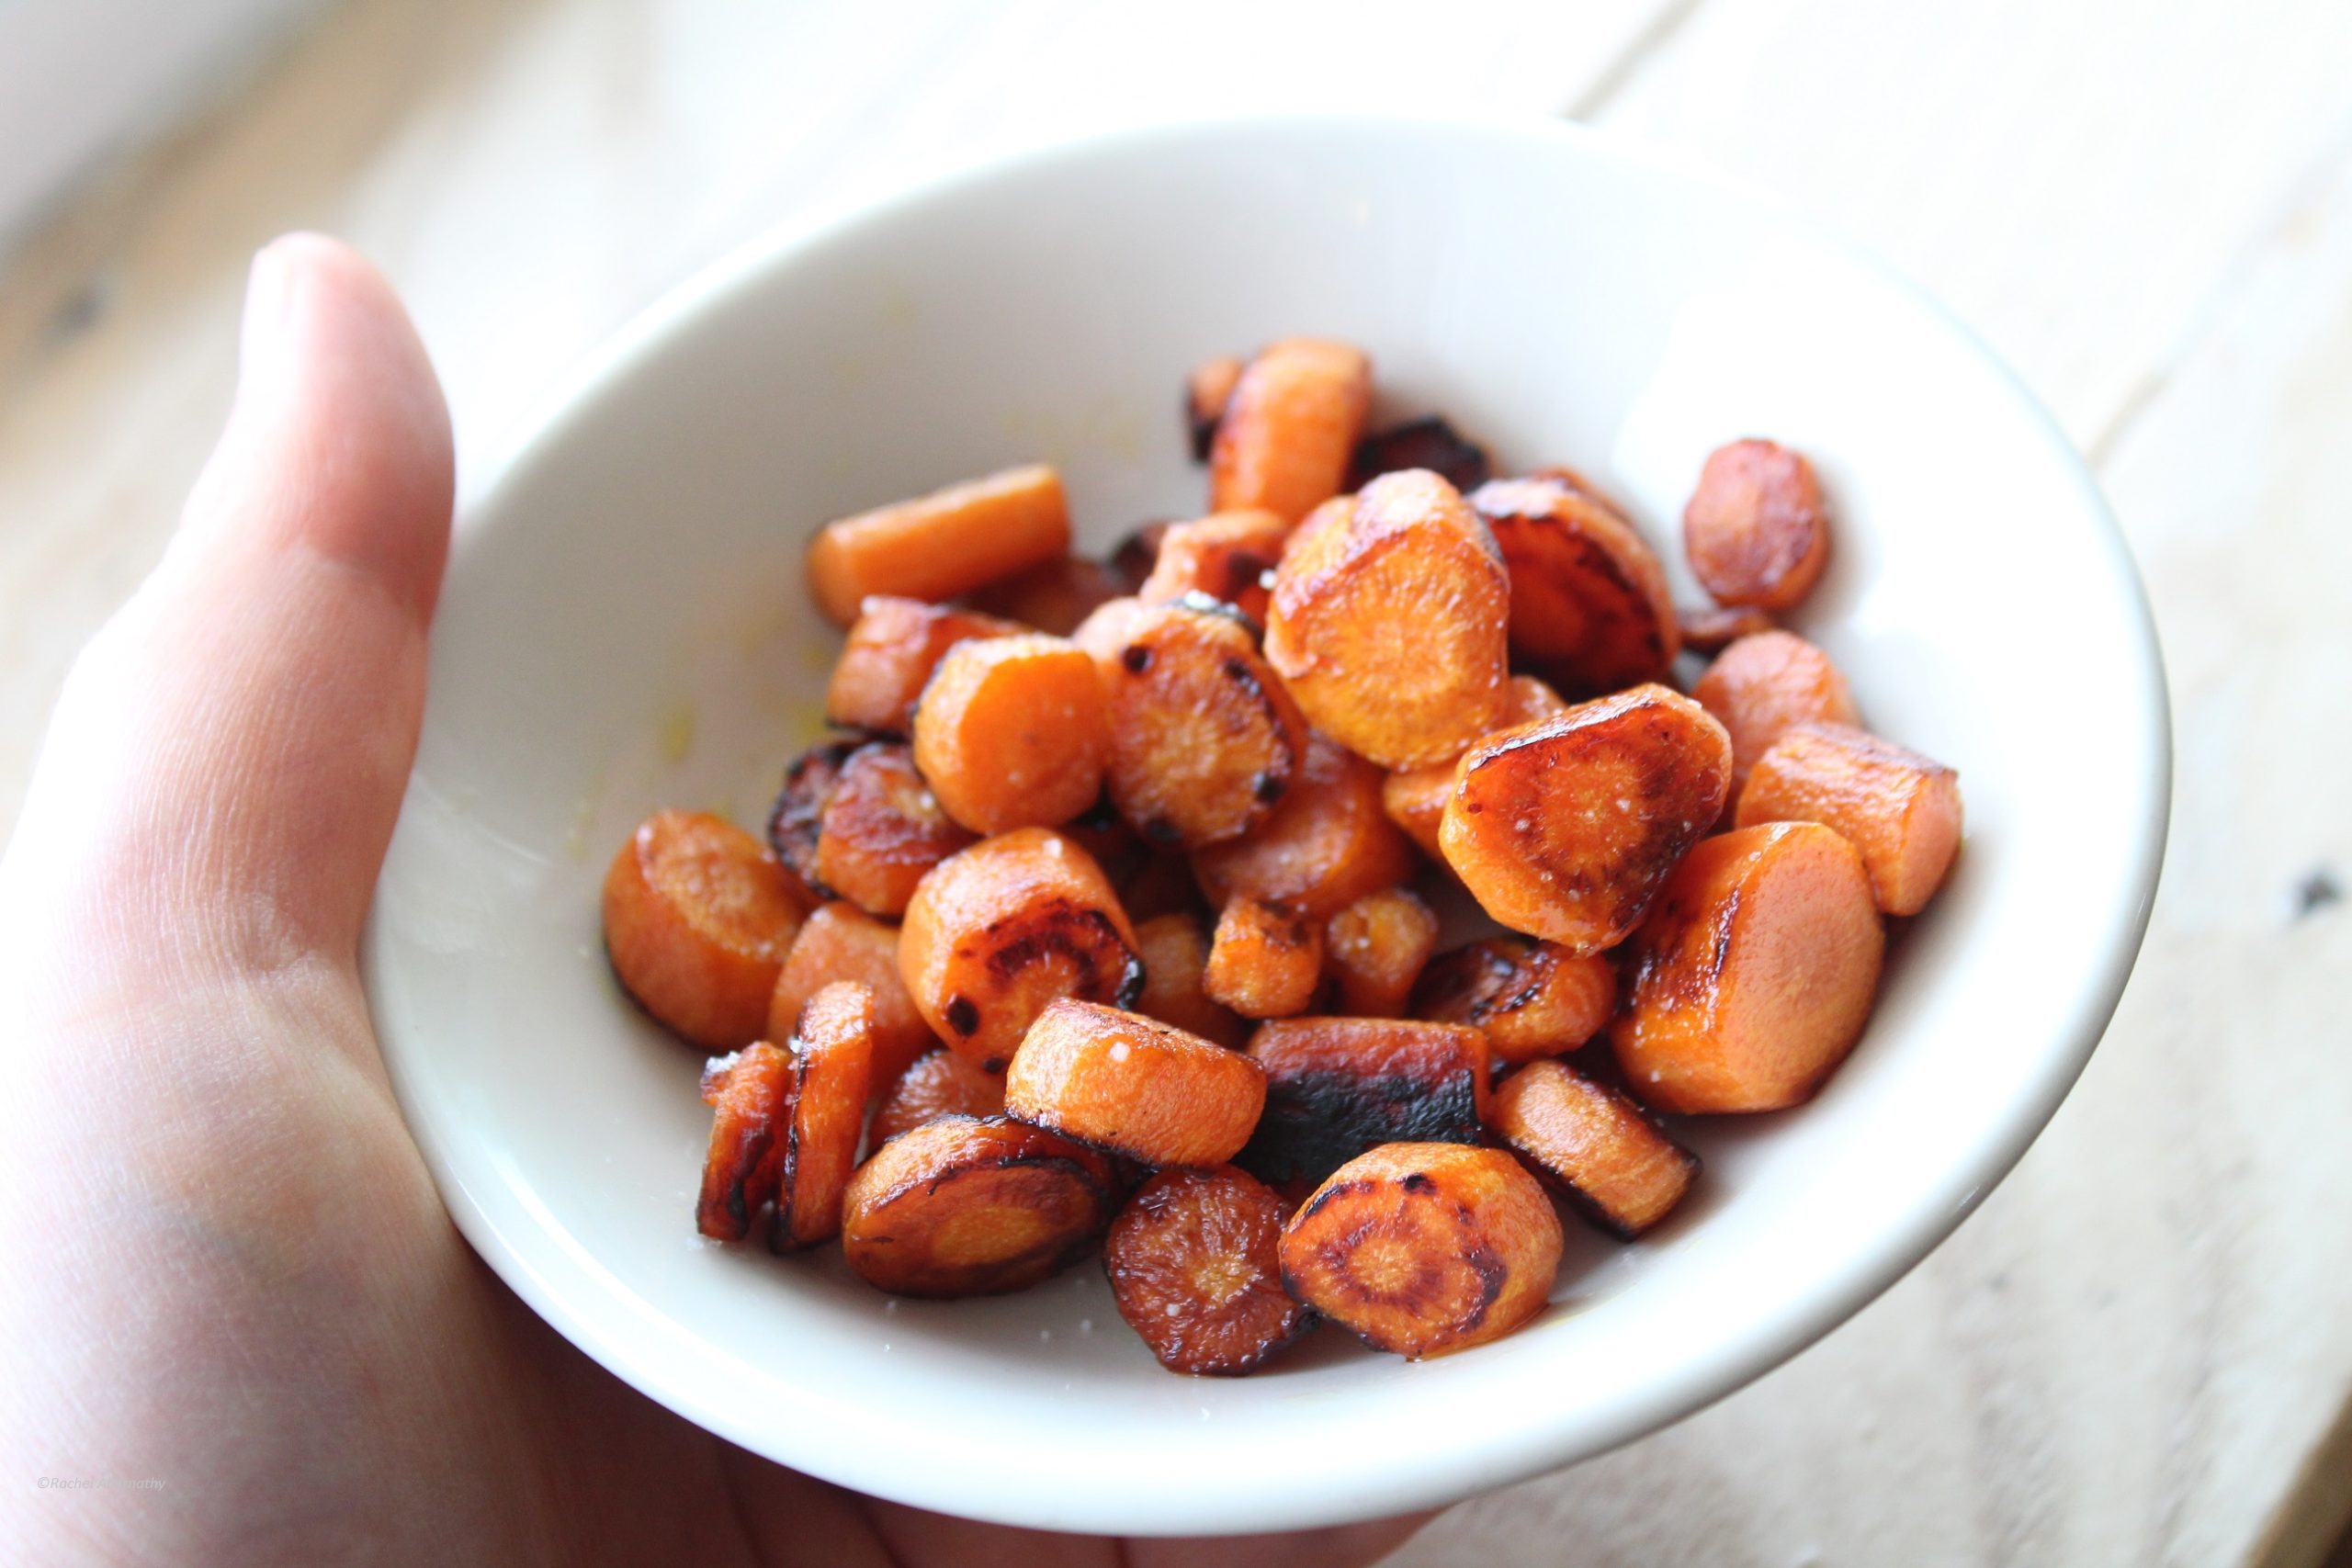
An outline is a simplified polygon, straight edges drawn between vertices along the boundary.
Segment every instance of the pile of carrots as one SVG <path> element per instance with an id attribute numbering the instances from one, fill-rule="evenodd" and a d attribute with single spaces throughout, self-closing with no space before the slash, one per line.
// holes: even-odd
<path id="1" fill-rule="evenodd" d="M 1806 1100 L 1859 1039 L 1872 1007 L 1890 917 L 1916 915 L 1946 876 L 1962 828 L 1953 772 L 1861 730 L 1845 680 L 1820 649 L 1771 623 L 1810 592 L 1829 557 L 1831 523 L 1811 464 L 1770 441 L 1736 441 L 1707 459 L 1682 520 L 1687 558 L 1715 606 L 1679 615 L 1659 561 L 1623 510 L 1569 468 L 1494 479 L 1486 454 L 1436 419 L 1367 436 L 1370 362 L 1347 344 L 1297 338 L 1195 370 L 1186 390 L 1196 451 L 1210 465 L 1210 513 L 1141 530 L 1105 563 L 1075 558 L 1062 485 L 1050 467 L 1022 468 L 826 525 L 808 554 L 814 599 L 848 633 L 827 702 L 841 734 L 792 761 L 763 841 L 707 813 L 660 812 L 622 846 L 603 889 L 606 948 L 627 991 L 709 1061 L 702 1086 L 714 1118 L 696 1218 L 705 1235 L 795 1249 L 838 1238 L 853 1269 L 885 1292 L 935 1298 L 1021 1290 L 1100 1248 L 1122 1314 L 1169 1368 L 1196 1374 L 1248 1371 L 1324 1318 L 1385 1350 L 1427 1357 L 1497 1338 L 1541 1310 L 1563 1252 L 1556 1200 L 1623 1238 L 1658 1224 L 1689 1191 L 1699 1164 L 1653 1117 L 1770 1111 Z M 1505 930 L 1442 953 L 1432 901 L 1451 880 Z M 1686 649 L 1714 655 L 1687 696 L 1672 683 Z"/>

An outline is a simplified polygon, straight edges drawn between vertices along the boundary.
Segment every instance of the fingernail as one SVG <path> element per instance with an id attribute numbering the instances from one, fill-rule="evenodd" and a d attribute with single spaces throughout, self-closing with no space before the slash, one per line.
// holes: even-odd
<path id="1" fill-rule="evenodd" d="M 295 247 L 282 238 L 257 250 L 251 264 L 241 329 L 239 369 L 241 390 L 268 377 L 287 363 L 297 291 Z"/>

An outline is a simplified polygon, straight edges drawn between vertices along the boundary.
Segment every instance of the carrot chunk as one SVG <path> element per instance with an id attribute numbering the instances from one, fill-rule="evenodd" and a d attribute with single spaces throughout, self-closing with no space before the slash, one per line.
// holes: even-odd
<path id="1" fill-rule="evenodd" d="M 1216 424 L 1210 453 L 1212 506 L 1218 511 L 1262 507 L 1294 522 L 1339 491 L 1369 407 L 1371 366 L 1363 353 L 1341 344 L 1302 338 L 1274 343 L 1259 353 L 1239 375 Z"/>
<path id="2" fill-rule="evenodd" d="M 831 897 L 817 872 L 817 862 L 823 810 L 839 781 L 842 766 L 862 743 L 854 739 L 822 741 L 807 749 L 789 764 L 766 823 L 766 837 L 771 850 L 800 894 L 811 904 Z"/>
<path id="3" fill-rule="evenodd" d="M 1700 584 L 1721 604 L 1780 611 L 1792 607 L 1809 594 L 1827 562 L 1830 533 L 1817 479 L 1810 462 L 1802 455 L 1767 440 L 1746 439 L 1719 447 L 1707 459 L 1683 518 L 1686 556 Z"/>
<path id="4" fill-rule="evenodd" d="M 852 1269 L 880 1290 L 908 1297 L 948 1298 L 1009 1292 L 1032 1286 L 1083 1256 L 1105 1229 L 1114 1209 L 1112 1171 L 1104 1156 L 1038 1128 L 1009 1120 L 940 1117 L 886 1144 L 853 1175 L 845 1195 L 842 1233 L 844 1256 Z"/>
<path id="5" fill-rule="evenodd" d="M 1108 737 L 1102 694 L 1092 661 L 1080 648 L 1067 639 L 1037 635 L 963 642 L 944 654 L 923 693 L 913 723 L 913 760 L 948 816 L 977 833 L 999 833 L 1018 827 L 1051 827 L 1084 812 L 1100 795 Z"/>
<path id="6" fill-rule="evenodd" d="M 1209 997 L 1246 1018 L 1261 1019 L 1290 1016 L 1305 1011 L 1312 1001 L 1322 974 L 1323 936 L 1319 925 L 1294 908 L 1243 896 L 1227 903 L 1218 921 L 1203 981 Z"/>
<path id="7" fill-rule="evenodd" d="M 1237 838 L 1270 817 L 1299 773 L 1307 730 L 1295 703 L 1260 657 L 1250 631 L 1220 607 L 1196 597 L 1177 603 L 1146 605 L 1091 622 L 1086 629 L 1101 684 L 1108 738 L 1103 772 L 1110 799 L 1146 839 L 1159 846 L 1195 848 Z"/>
<path id="8" fill-rule="evenodd" d="M 1194 1375 L 1238 1375 L 1255 1368 L 1312 1325 L 1312 1317 L 1290 1296 L 1282 1284 L 1279 1246 L 1288 1205 L 1256 1179 L 1228 1165 L 1211 1170 L 1171 1170 L 1159 1173 L 1139 1189 L 1109 1229 L 1102 1255 L 1120 1314 L 1170 1371 Z"/>
<path id="9" fill-rule="evenodd" d="M 967 602 L 976 610 L 1056 636 L 1067 636 L 1102 603 L 1129 592 L 1126 582 L 1108 566 L 1085 558 L 1065 555 L 982 586 L 967 596 Z"/>
<path id="10" fill-rule="evenodd" d="M 1279 1249 L 1285 1286 L 1295 1298 L 1349 1328 L 1374 1348 L 1416 1359 L 1447 1353 L 1495 1339 L 1529 1321 L 1544 1306 L 1555 1280 L 1564 1241 L 1557 1217 L 1537 1181 L 1507 1152 L 1450 1144 L 1392 1144 L 1364 1154 L 1335 1172 L 1287 1224 Z"/>
<path id="11" fill-rule="evenodd" d="M 1615 972 L 1606 956 L 1597 953 L 1579 955 L 1551 942 L 1505 936 L 1472 942 L 1437 958 L 1426 971 L 1413 998 L 1416 1017 L 1480 1027 L 1498 1062 L 1520 1063 L 1566 1053 L 1585 1044 L 1608 1022 L 1617 996 Z"/>
<path id="12" fill-rule="evenodd" d="M 1490 481 L 1469 497 L 1470 503 L 1489 528 L 1510 572 L 1510 645 L 1514 659 L 1532 667 L 1563 689 L 1592 695 L 1665 677 L 1679 649 L 1679 625 L 1662 565 L 1638 533 L 1613 510 L 1571 484 L 1545 479 Z"/>
<path id="13" fill-rule="evenodd" d="M 812 594 L 822 612 L 841 626 L 853 623 L 866 597 L 882 593 L 937 603 L 955 598 L 1008 575 L 1068 554 L 1072 535 L 1060 477 L 1050 466 L 1034 465 L 1001 472 L 833 522 L 820 530 L 809 547 L 806 568 Z"/>
<path id="14" fill-rule="evenodd" d="M 1372 1018 L 1396 1017 L 1404 1012 L 1414 987 L 1436 947 L 1439 927 L 1437 917 L 1419 897 L 1405 887 L 1389 887 L 1362 897 L 1330 918 L 1325 931 L 1326 964 L 1337 987 L 1340 1010 L 1347 1015 Z"/>
<path id="15" fill-rule="evenodd" d="M 901 915 L 916 885 L 936 863 L 975 841 L 975 835 L 948 818 L 915 767 L 910 748 L 899 742 L 876 742 L 861 748 L 845 760 L 821 812 L 814 868 L 820 886 L 876 915 Z"/>
<path id="16" fill-rule="evenodd" d="M 1066 998 L 1046 1007 L 1017 1051 L 1006 1076 L 1006 1103 L 1012 1116 L 1153 1166 L 1216 1166 L 1232 1158 L 1247 1141 L 1265 1101 L 1265 1076 L 1253 1060 L 1142 1015 Z"/>
<path id="17" fill-rule="evenodd" d="M 790 1040 L 805 1006 L 823 987 L 833 981 L 854 981 L 866 987 L 873 998 L 874 1079 L 888 1084 L 917 1058 L 940 1043 L 907 990 L 899 968 L 899 931 L 844 901 L 820 906 L 801 928 L 787 954 L 768 1007 L 765 1033 L 772 1040 Z"/>
<path id="18" fill-rule="evenodd" d="M 1628 947 L 1629 1000 L 1611 1027 L 1611 1043 L 1631 1090 L 1654 1108 L 1687 1113 L 1751 1111 L 1781 1109 L 1807 1099 L 1859 1039 L 1871 1011 L 1884 942 L 1862 861 L 1851 845 L 1831 829 L 1808 822 L 1746 827 L 1705 840 L 1686 857 Z"/>
<path id="19" fill-rule="evenodd" d="M 1411 845 L 1382 809 L 1381 771 L 1322 736 L 1310 734 L 1299 775 L 1265 819 L 1241 837 L 1194 852 L 1192 864 L 1203 889 L 1216 905 L 1244 894 L 1297 907 L 1311 916 L 1326 919 L 1366 893 L 1401 882 L 1412 873 Z"/>
<path id="20" fill-rule="evenodd" d="M 1210 457 L 1217 427 L 1245 368 L 1241 359 L 1230 355 L 1212 358 L 1196 367 L 1187 377 L 1184 400 L 1186 423 L 1194 461 L 1205 463 Z"/>
<path id="21" fill-rule="evenodd" d="M 1401 1141 L 1477 1143 L 1487 1101 L 1489 1056 L 1487 1041 L 1476 1028 L 1444 1023 L 1350 1018 L 1301 1018 L 1267 1022 L 1253 1034 L 1248 1053 L 1267 1077 L 1265 1111 L 1237 1163 L 1270 1183 L 1318 1182 L 1346 1162 L 1378 1145 Z"/>
<path id="22" fill-rule="evenodd" d="M 931 1030 L 984 1070 L 1001 1073 L 1040 1012 L 1059 997 L 1130 1006 L 1140 997 L 1145 978 L 1132 928 L 1099 866 L 1067 837 L 1043 829 L 1025 829 L 987 839 L 941 863 L 917 886 L 900 931 L 899 962 L 908 990 Z"/>
<path id="23" fill-rule="evenodd" d="M 1892 915 L 1913 915 L 1923 909 L 1945 879 L 1959 846 L 1963 815 L 1955 772 L 1929 759 L 1843 725 L 1805 723 L 1790 728 L 1758 759 L 1738 800 L 1735 820 L 1740 828 L 1781 819 L 1817 822 L 1835 829 L 1860 852 L 1880 910 Z"/>
<path id="24" fill-rule="evenodd" d="M 1386 767 L 1412 767 L 1453 756 L 1498 722 L 1504 710 L 1510 581 L 1491 533 L 1449 483 L 1421 469 L 1373 479 L 1344 515 L 1326 513 L 1298 536 L 1275 570 L 1263 649 L 1312 725 L 1362 755 Z"/>
<path id="25" fill-rule="evenodd" d="M 1238 1047 L 1246 1040 L 1247 1029 L 1236 1014 L 1209 997 L 1204 983 L 1211 948 L 1196 919 L 1188 912 L 1171 912 L 1138 921 L 1136 926 L 1137 947 L 1147 976 L 1136 1011 L 1227 1047 Z"/>
<path id="26" fill-rule="evenodd" d="M 872 1082 L 874 1050 L 874 996 L 864 985 L 839 980 L 821 988 L 802 1010 L 792 1043 L 797 1067 L 797 1083 L 778 1183 L 773 1246 L 779 1251 L 807 1247 L 833 1236 L 840 1230 L 843 1191 L 854 1169 Z"/>
<path id="27" fill-rule="evenodd" d="M 1443 863 L 1438 833 L 1445 805 L 1453 784 L 1458 755 L 1438 762 L 1392 772 L 1382 784 L 1383 810 L 1433 860 Z M 1568 705 L 1545 682 L 1532 676 L 1516 675 L 1507 684 L 1505 708 L 1495 728 L 1510 728 L 1564 712 Z"/>
<path id="28" fill-rule="evenodd" d="M 1859 720 L 1845 678 L 1824 651 L 1809 641 L 1787 631 L 1770 630 L 1734 641 L 1711 664 L 1694 688 L 1693 696 L 1723 724 L 1731 739 L 1733 764 L 1732 788 L 1735 800 L 1758 758 L 1793 725 L 1813 721 L 1849 725 Z"/>
<path id="29" fill-rule="evenodd" d="M 1776 629 L 1770 615 L 1749 607 L 1717 607 L 1701 610 L 1685 609 L 1679 613 L 1684 650 L 1709 655 L 1716 654 L 1741 638 Z"/>
<path id="30" fill-rule="evenodd" d="M 1286 519 L 1262 508 L 1215 513 L 1198 520 L 1172 525 L 1162 533 L 1153 568 L 1136 592 L 1146 603 L 1168 603 L 1195 592 L 1236 607 L 1254 622 L 1263 624 L 1270 593 L 1263 581 L 1279 560 L 1292 525 Z"/>
<path id="31" fill-rule="evenodd" d="M 1441 844 L 1447 863 L 1489 915 L 1507 927 L 1587 953 L 1611 946 L 1633 930 L 1677 863 L 1721 815 L 1728 789 L 1730 746 L 1722 726 L 1694 702 L 1652 683 L 1580 705 L 1555 717 L 1487 736 L 1466 752 L 1441 826 Z"/>
<path id="32" fill-rule="evenodd" d="M 834 725 L 899 736 L 910 734 L 917 700 L 937 663 L 954 645 L 971 638 L 1021 635 L 1025 626 L 994 615 L 900 597 L 876 595 L 865 599 L 832 671 L 827 694 L 826 716 Z"/>
<path id="33" fill-rule="evenodd" d="M 617 979 L 650 1015 L 688 1042 L 712 1051 L 734 1050 L 758 1038 L 785 954 L 802 921 L 805 907 L 786 873 L 756 839 L 709 813 L 663 811 L 641 823 L 615 857 L 602 887 L 603 929 L 608 955 Z"/>
<path id="34" fill-rule="evenodd" d="M 1465 494 L 1491 478 L 1491 467 L 1487 451 L 1460 434 L 1443 417 L 1432 416 L 1415 420 L 1365 438 L 1355 447 L 1347 488 L 1357 489 L 1383 474 L 1418 468 L 1436 472 Z"/>
<path id="35" fill-rule="evenodd" d="M 935 1049 L 920 1058 L 897 1077 L 879 1101 L 869 1130 L 870 1145 L 876 1149 L 890 1140 L 940 1117 L 956 1114 L 978 1118 L 1001 1116 L 1004 1111 L 1001 1076 L 988 1074 L 951 1050 Z"/>
<path id="36" fill-rule="evenodd" d="M 1538 1176 L 1546 1179 L 1591 1222 L 1623 1239 L 1632 1239 L 1664 1217 L 1687 1193 L 1700 1168 L 1699 1158 L 1668 1137 L 1629 1099 L 1555 1061 L 1538 1061 L 1510 1076 L 1494 1092 L 1493 1128 Z"/>
<path id="37" fill-rule="evenodd" d="M 1135 593 L 1155 569 L 1159 547 L 1167 531 L 1175 525 L 1174 520 L 1156 519 L 1140 525 L 1125 536 L 1114 549 L 1108 564 L 1114 573 L 1125 585 L 1126 592 Z"/>
<path id="38" fill-rule="evenodd" d="M 786 1134 L 797 1086 L 797 1068 L 789 1053 L 765 1042 L 756 1042 L 730 1055 L 711 1060 L 703 1073 L 703 1096 L 715 1113 L 695 1214 L 700 1234 L 720 1241 L 741 1241 L 748 1236 L 752 1218 L 776 1196 Z"/>

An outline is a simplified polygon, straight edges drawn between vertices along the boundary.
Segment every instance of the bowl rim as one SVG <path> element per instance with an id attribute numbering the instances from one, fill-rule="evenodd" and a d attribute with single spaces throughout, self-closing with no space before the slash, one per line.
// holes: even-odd
<path id="1" fill-rule="evenodd" d="M 2095 525 L 2113 586 L 2128 611 L 2137 681 L 2122 708 L 2139 736 L 2142 795 L 2126 872 L 2101 909 L 2100 969 L 2083 977 L 2046 1027 L 2048 1043 L 2001 1122 L 1987 1127 L 1966 1157 L 1926 1183 L 1932 1192 L 1840 1276 L 1824 1280 L 1797 1307 L 1691 1361 L 1582 1426 L 1517 1423 L 1422 1465 L 1419 1483 L 1386 1477 L 1373 1508 L 1329 1495 L 1248 1499 L 1213 1521 L 1109 1499 L 1075 1499 L 1063 1527 L 1155 1536 L 1326 1526 L 1448 1503 L 1607 1452 L 1713 1404 L 1813 1345 L 1890 1288 L 1948 1237 L 2006 1176 L 2049 1122 L 2102 1038 L 2142 949 L 2167 844 L 2173 768 L 2168 689 L 2153 611 L 2128 542 L 2087 466 L 2052 414 L 1983 339 L 1922 286 L 1782 197 L 1623 134 L 1561 119 L 1505 116 L 1299 110 L 1192 116 L 1029 141 L 944 161 L 917 175 L 768 226 L 671 286 L 565 377 L 492 460 L 481 489 L 465 491 L 447 570 L 454 577 L 510 491 L 559 445 L 569 424 L 637 374 L 639 365 L 692 321 L 737 307 L 744 296 L 836 234 L 970 185 L 1213 138 L 1275 134 L 1309 128 L 1342 134 L 1491 137 L 1577 149 L 1764 220 L 1851 263 L 1899 293 L 1997 381 L 2065 478 L 2075 502 Z M 648 1350 L 642 1335 L 594 1322 L 512 1241 L 458 1169 L 440 1128 L 425 1114 L 375 998 L 376 952 L 385 931 L 372 909 L 360 956 L 389 1076 L 409 1128 L 458 1231 L 511 1291 L 589 1358 L 671 1411 L 741 1447 L 806 1467 L 812 1456 L 775 1457 L 771 1436 L 671 1372 L 671 1358 Z M 913 1476 L 890 1495 L 917 1506 L 956 1507 Z M 1015 1526 L 1038 1522 L 1017 1506 L 994 1513 L 962 1511 Z"/>

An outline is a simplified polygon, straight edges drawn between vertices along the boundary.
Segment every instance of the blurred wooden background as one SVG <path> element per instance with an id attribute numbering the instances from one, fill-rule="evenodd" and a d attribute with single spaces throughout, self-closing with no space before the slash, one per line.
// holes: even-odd
<path id="1" fill-rule="evenodd" d="M 2098 466 L 2147 573 L 2167 652 L 2180 749 L 2172 851 L 2149 944 L 2117 1021 L 2080 1088 L 2015 1175 L 1939 1254 L 1825 1344 L 1710 1411 L 1619 1453 L 1457 1510 L 1397 1561 L 1605 1564 L 2304 1564 L 2324 1560 L 2352 1498 L 2352 912 L 2341 900 L 2352 873 L 2352 7 L 2335 0 L 1983 0 L 1960 7 L 1809 0 L 1093 5 L 1079 0 L 901 0 L 889 7 L 687 0 L 346 0 L 216 95 L 220 107 L 101 172 L 0 262 L 0 822 L 13 818 L 44 715 L 76 649 L 153 562 L 227 404 L 244 260 L 270 234 L 299 225 L 341 232 L 374 254 L 410 298 L 453 400 L 469 492 L 595 343 L 687 272 L 768 224 L 993 146 L 1218 108 L 1343 107 L 1567 115 L 1662 143 L 1784 193 L 1920 278 L 1993 340 Z"/>

